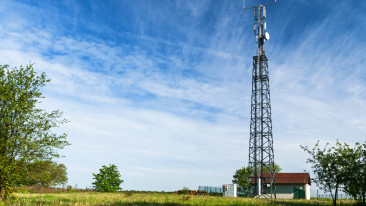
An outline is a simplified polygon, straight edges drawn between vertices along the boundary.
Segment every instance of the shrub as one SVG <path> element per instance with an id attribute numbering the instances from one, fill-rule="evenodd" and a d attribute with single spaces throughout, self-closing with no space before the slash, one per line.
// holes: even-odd
<path id="1" fill-rule="evenodd" d="M 74 191 L 71 185 L 68 185 L 67 188 L 67 192 L 73 192 Z"/>
<path id="2" fill-rule="evenodd" d="M 131 197 L 133 194 L 134 193 L 130 191 L 126 191 L 124 194 L 125 197 Z"/>
<path id="3" fill-rule="evenodd" d="M 190 191 L 188 187 L 183 187 L 182 191 L 181 189 L 181 194 L 185 194 L 183 195 L 189 194 Z"/>
<path id="4" fill-rule="evenodd" d="M 97 174 L 93 174 L 94 178 L 96 181 L 92 183 L 94 185 L 94 189 L 97 191 L 104 192 L 114 192 L 122 189 L 119 185 L 124 182 L 122 179 L 120 179 L 121 176 L 117 168 L 114 164 L 113 164 L 108 167 L 104 165 L 102 167 L 99 171 L 101 171 Z"/>

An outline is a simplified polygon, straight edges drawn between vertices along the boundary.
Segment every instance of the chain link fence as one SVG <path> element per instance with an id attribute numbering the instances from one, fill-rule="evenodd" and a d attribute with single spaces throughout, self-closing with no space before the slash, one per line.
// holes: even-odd
<path id="1" fill-rule="evenodd" d="M 203 191 L 205 191 L 209 193 L 210 195 L 215 196 L 223 196 L 223 189 L 222 187 L 218 187 L 204 186 L 200 186 L 199 185 L 198 190 Z"/>
<path id="2" fill-rule="evenodd" d="M 330 193 L 324 193 L 323 191 L 315 190 L 311 190 L 311 197 L 316 198 L 325 198 L 332 199 L 332 197 Z M 338 193 L 337 198 L 338 199 L 353 199 L 353 197 L 347 194 L 343 193 Z"/>

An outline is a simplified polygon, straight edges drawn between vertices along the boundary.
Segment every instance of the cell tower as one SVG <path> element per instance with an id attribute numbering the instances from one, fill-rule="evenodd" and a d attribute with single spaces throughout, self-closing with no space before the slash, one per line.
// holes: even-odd
<path id="1" fill-rule="evenodd" d="M 249 185 L 252 196 L 260 198 L 264 197 L 269 198 L 276 198 L 275 173 L 273 145 L 272 124 L 270 97 L 268 65 L 268 61 L 263 47 L 266 40 L 269 40 L 269 35 L 266 29 L 266 6 L 271 5 L 271 4 L 259 4 L 249 9 L 254 9 L 254 33 L 258 46 L 257 51 L 257 55 L 253 57 L 252 89 L 251 100 L 250 140 L 249 141 L 249 166 L 253 168 L 253 172 L 249 178 Z M 275 0 L 272 4 L 277 3 Z M 245 7 L 245 0 L 244 2 L 244 9 Z"/>

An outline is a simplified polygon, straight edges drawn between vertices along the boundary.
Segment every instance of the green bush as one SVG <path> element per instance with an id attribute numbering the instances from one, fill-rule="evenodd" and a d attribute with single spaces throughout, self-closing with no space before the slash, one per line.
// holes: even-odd
<path id="1" fill-rule="evenodd" d="M 182 191 L 181 189 L 181 194 L 185 195 L 189 194 L 189 190 L 190 191 L 188 187 L 183 187 Z"/>
<path id="2" fill-rule="evenodd" d="M 74 192 L 74 191 L 71 185 L 68 185 L 67 188 L 67 192 Z"/>
<path id="3" fill-rule="evenodd" d="M 129 191 L 127 191 L 123 194 L 126 194 L 123 196 L 127 197 L 131 197 L 133 194 L 133 192 Z"/>
<path id="4" fill-rule="evenodd" d="M 108 167 L 104 165 L 102 167 L 99 171 L 101 171 L 97 174 L 93 174 L 95 181 L 95 182 L 91 183 L 95 186 L 93 186 L 96 191 L 105 192 L 114 192 L 122 189 L 120 186 L 124 181 L 120 178 L 121 176 L 117 168 L 114 164 L 113 164 Z"/>

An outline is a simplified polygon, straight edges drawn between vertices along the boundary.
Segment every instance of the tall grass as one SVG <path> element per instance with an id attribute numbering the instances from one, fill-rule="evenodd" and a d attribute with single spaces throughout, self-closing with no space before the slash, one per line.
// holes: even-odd
<path id="1" fill-rule="evenodd" d="M 187 195 L 177 195 L 166 193 L 141 193 L 125 192 L 109 193 L 87 192 L 75 192 L 71 193 L 50 193 L 45 194 L 37 193 L 16 193 L 6 201 L 0 202 L 0 205 L 26 205 L 50 205 L 54 206 L 67 205 L 109 205 L 113 206 L 122 205 L 134 205 L 138 206 L 142 205 L 147 206 L 159 205 L 166 206 L 170 205 L 174 206 L 193 205 L 206 205 L 210 206 L 233 205 L 276 205 L 280 206 L 295 205 L 332 205 L 331 200 L 313 200 L 309 201 L 303 200 L 281 200 L 273 201 L 265 199 L 239 198 L 235 198 L 207 196 Z M 354 201 L 342 201 L 339 205 L 353 205 Z"/>

